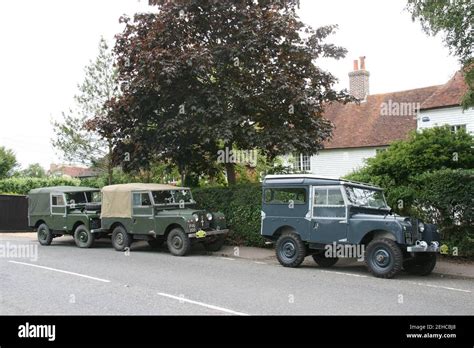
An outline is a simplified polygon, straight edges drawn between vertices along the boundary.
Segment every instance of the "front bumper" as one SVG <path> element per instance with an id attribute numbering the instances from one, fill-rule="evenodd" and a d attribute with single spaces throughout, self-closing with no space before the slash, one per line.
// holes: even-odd
<path id="1" fill-rule="evenodd" d="M 190 238 L 204 239 L 209 236 L 219 235 L 228 234 L 230 230 L 228 229 L 223 229 L 219 230 L 212 230 L 204 231 L 205 233 L 205 235 L 200 237 L 198 232 L 194 233 L 189 233 L 188 236 Z"/>
<path id="2" fill-rule="evenodd" d="M 435 241 L 428 243 L 425 241 L 421 241 L 417 240 L 415 245 L 407 247 L 407 251 L 410 252 L 439 252 L 439 242 Z"/>

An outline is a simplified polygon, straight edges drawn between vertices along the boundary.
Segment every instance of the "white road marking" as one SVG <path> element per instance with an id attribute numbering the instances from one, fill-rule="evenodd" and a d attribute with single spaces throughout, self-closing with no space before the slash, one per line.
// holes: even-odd
<path id="1" fill-rule="evenodd" d="M 262 264 L 266 265 L 268 263 L 258 261 L 254 261 L 254 263 L 258 264 Z"/>
<path id="2" fill-rule="evenodd" d="M 220 258 L 222 259 L 234 261 L 235 259 L 234 258 L 222 257 Z"/>
<path id="3" fill-rule="evenodd" d="M 204 303 L 187 299 L 183 297 L 171 295 L 171 294 L 162 293 L 158 293 L 158 295 L 165 297 L 171 298 L 177 300 L 181 302 L 185 302 L 212 309 L 224 312 L 231 314 L 243 316 L 248 316 L 249 314 L 244 313 L 235 311 L 221 307 Z"/>
<path id="4" fill-rule="evenodd" d="M 419 283 L 413 282 L 413 284 L 430 287 L 443 289 L 457 291 L 469 293 L 473 292 L 472 291 L 463 289 L 449 287 L 436 285 L 424 283 Z"/>
<path id="5" fill-rule="evenodd" d="M 58 272 L 77 276 L 90 279 L 108 283 L 111 281 L 109 280 L 103 279 L 86 275 L 68 271 L 53 268 L 49 267 L 43 266 L 27 263 L 15 261 L 8 261 L 11 263 L 19 264 L 49 270 Z"/>
<path id="6" fill-rule="evenodd" d="M 328 273 L 333 273 L 338 274 L 351 276 L 358 277 L 363 277 L 367 278 L 367 276 L 366 275 L 362 275 L 349 273 L 334 271 L 320 270 L 321 272 Z"/>

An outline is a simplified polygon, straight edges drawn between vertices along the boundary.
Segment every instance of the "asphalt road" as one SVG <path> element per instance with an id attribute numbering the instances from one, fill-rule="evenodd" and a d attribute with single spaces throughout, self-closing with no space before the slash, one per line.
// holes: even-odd
<path id="1" fill-rule="evenodd" d="M 362 265 L 349 267 L 342 265 L 326 270 L 315 265 L 309 257 L 301 268 L 291 269 L 280 266 L 276 260 L 256 261 L 248 259 L 228 258 L 208 254 L 197 245 L 190 256 L 174 257 L 164 248 L 154 251 L 144 242 L 134 243 L 130 254 L 114 251 L 108 240 L 101 241 L 92 249 L 78 249 L 70 236 L 54 240 L 51 246 L 41 246 L 34 240 L 12 236 L 0 236 L 0 244 L 38 246 L 37 261 L 32 258 L 0 257 L 0 315 L 28 315 L 51 314 L 76 315 L 86 314 L 119 315 L 230 315 L 397 315 L 437 315 L 474 314 L 474 279 L 436 275 L 421 277 L 401 274 L 395 279 L 386 280 L 372 277 Z"/>

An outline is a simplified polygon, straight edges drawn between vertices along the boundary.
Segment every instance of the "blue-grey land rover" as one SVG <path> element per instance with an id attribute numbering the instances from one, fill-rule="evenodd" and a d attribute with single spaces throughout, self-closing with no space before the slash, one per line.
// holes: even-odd
<path id="1" fill-rule="evenodd" d="M 369 271 L 377 277 L 391 278 L 403 269 L 409 273 L 420 275 L 430 274 L 436 265 L 436 254 L 439 250 L 439 235 L 435 225 L 423 223 L 417 219 L 395 215 L 387 204 L 381 188 L 361 183 L 337 179 L 324 178 L 307 174 L 292 174 L 290 175 L 269 175 L 264 178 L 263 187 L 261 231 L 262 236 L 276 243 L 276 255 L 280 263 L 286 267 L 298 267 L 307 255 L 311 255 L 318 266 L 329 267 L 337 263 L 338 257 L 336 253 L 328 253 L 329 249 L 341 246 L 356 246 L 363 250 L 363 257 Z"/>

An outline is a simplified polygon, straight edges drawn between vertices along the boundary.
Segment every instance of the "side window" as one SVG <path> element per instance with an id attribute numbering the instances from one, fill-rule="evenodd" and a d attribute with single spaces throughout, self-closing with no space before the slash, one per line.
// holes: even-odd
<path id="1" fill-rule="evenodd" d="M 264 195 L 266 205 L 267 204 L 289 204 L 291 200 L 295 204 L 305 204 L 307 201 L 306 189 L 302 188 L 272 188 L 270 189 L 266 189 Z"/>
<path id="2" fill-rule="evenodd" d="M 333 188 L 314 188 L 314 200 L 313 215 L 314 217 L 329 218 L 345 218 L 345 206 L 343 196 L 340 187 L 335 187 Z"/>
<path id="3" fill-rule="evenodd" d="M 65 204 L 63 195 L 53 195 L 52 198 L 52 206 L 64 206 Z"/>
<path id="4" fill-rule="evenodd" d="M 133 206 L 150 206 L 151 204 L 150 198 L 148 193 L 133 193 Z"/>

